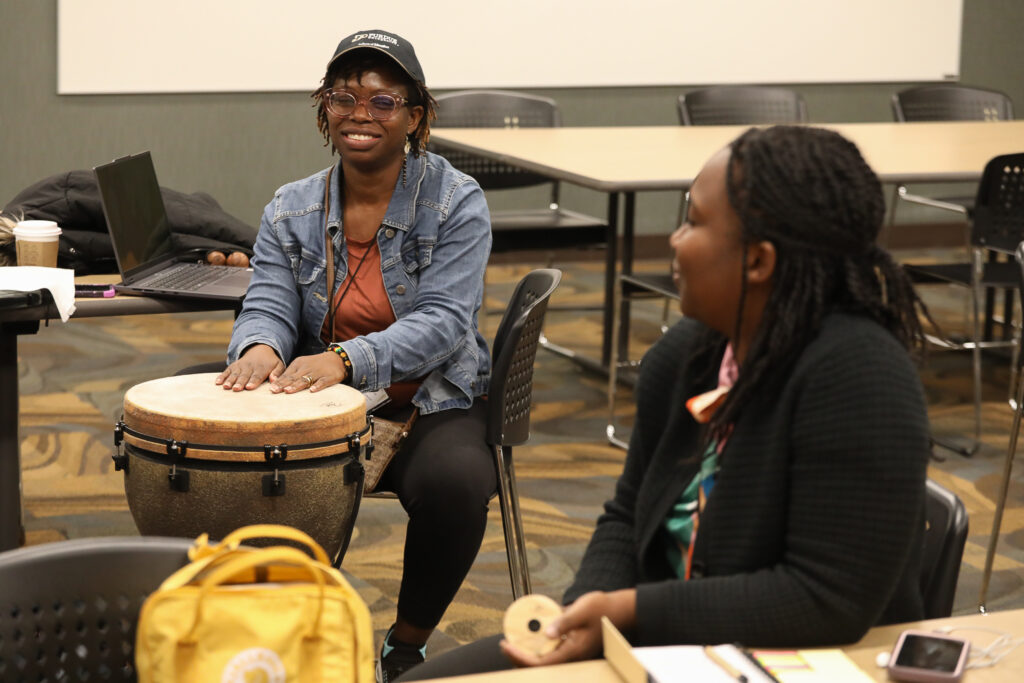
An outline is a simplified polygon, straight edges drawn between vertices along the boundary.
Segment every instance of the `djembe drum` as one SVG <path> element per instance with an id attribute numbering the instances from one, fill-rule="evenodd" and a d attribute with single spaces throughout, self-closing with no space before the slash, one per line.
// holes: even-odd
<path id="1" fill-rule="evenodd" d="M 123 470 L 127 502 L 141 534 L 192 537 L 205 533 L 218 540 L 242 525 L 265 523 L 287 524 L 309 533 L 339 566 L 351 536 L 362 492 L 364 471 L 361 460 L 372 438 L 362 393 L 340 384 L 315 393 L 272 394 L 267 383 L 252 391 L 233 392 L 214 384 L 215 372 L 164 378 L 135 385 L 125 394 L 123 419 L 115 427 L 115 468 Z"/>

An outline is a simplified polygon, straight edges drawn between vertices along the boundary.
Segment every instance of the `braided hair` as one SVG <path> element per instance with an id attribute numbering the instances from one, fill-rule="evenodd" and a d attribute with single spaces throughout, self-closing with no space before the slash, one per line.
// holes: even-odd
<path id="1" fill-rule="evenodd" d="M 339 78 L 346 80 L 353 79 L 359 80 L 368 71 L 383 68 L 395 74 L 406 88 L 408 94 L 407 105 L 411 107 L 420 106 L 424 107 L 424 113 L 415 131 L 409 134 L 408 139 L 414 155 L 418 157 L 426 148 L 429 137 L 430 122 L 436 119 L 436 101 L 424 84 L 413 79 L 389 57 L 373 49 L 358 49 L 334 61 L 328 68 L 319 87 L 310 94 L 315 108 L 318 128 L 325 141 L 324 146 L 330 145 L 332 154 L 336 151 L 330 138 L 328 116 L 324 98 L 326 93 Z"/>
<path id="2" fill-rule="evenodd" d="M 924 352 L 924 337 L 918 312 L 931 322 L 931 318 L 903 271 L 876 241 L 884 219 L 885 205 L 880 182 L 854 144 L 833 131 L 814 127 L 778 126 L 749 130 L 733 141 L 726 176 L 728 200 L 740 218 L 742 244 L 770 241 L 777 253 L 771 289 L 760 323 L 736 381 L 708 428 L 709 438 L 723 438 L 742 410 L 758 392 L 771 392 L 782 384 L 801 352 L 817 336 L 824 316 L 838 310 L 865 316 L 881 324 L 906 348 L 920 357 Z M 738 311 L 742 311 L 746 295 L 746 265 L 744 261 Z M 740 317 L 737 313 L 733 339 L 739 339 Z"/>

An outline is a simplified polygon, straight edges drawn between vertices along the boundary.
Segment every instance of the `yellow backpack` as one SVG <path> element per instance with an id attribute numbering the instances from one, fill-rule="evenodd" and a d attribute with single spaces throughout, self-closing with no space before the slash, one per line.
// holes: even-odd
<path id="1" fill-rule="evenodd" d="M 210 545 L 205 534 L 199 537 L 189 552 L 190 563 L 170 576 L 144 603 L 140 614 L 136 642 L 136 666 L 140 683 L 242 683 L 373 682 L 373 637 L 368 607 L 339 571 L 330 566 L 325 551 L 306 534 L 288 526 L 255 525 L 240 528 L 216 544 Z M 316 559 L 293 547 L 281 545 L 259 549 L 241 546 L 247 540 L 266 537 L 284 539 L 308 546 Z"/>

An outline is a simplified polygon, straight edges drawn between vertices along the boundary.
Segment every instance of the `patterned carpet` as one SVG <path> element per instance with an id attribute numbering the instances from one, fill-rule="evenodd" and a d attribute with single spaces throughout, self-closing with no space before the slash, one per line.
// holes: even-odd
<path id="1" fill-rule="evenodd" d="M 221 358 L 230 334 L 231 314 L 215 313 L 76 320 L 64 326 L 57 322 L 20 341 L 21 435 L 26 525 L 30 545 L 76 537 L 137 534 L 126 504 L 121 476 L 111 468 L 111 426 L 120 412 L 124 391 L 140 381 L 169 375 L 185 366 Z M 541 351 L 536 367 L 531 442 L 515 451 L 534 590 L 557 598 L 569 583 L 599 511 L 621 469 L 624 452 L 605 444 L 605 381 L 561 357 Z M 960 495 L 969 510 L 971 529 L 955 605 L 957 613 L 974 609 L 1012 414 L 1006 404 L 1007 362 L 996 360 L 986 372 L 983 449 L 970 460 L 940 449 L 931 476 Z M 392 621 L 400 576 L 405 515 L 396 501 L 365 500 L 343 568 L 370 607 L 379 638 Z M 501 617 L 511 598 L 500 518 L 494 503 L 481 553 L 429 646 L 434 653 L 499 630 Z M 968 355 L 935 352 L 924 374 L 935 432 L 956 435 L 971 430 Z M 1014 474 L 988 603 L 991 609 L 1024 607 L 1024 472 L 1019 466 Z M 545 329 L 549 340 L 594 355 L 600 334 L 599 313 L 551 311 Z M 602 274 L 599 263 L 577 263 L 564 266 L 565 276 L 553 304 L 599 303 Z M 653 302 L 636 305 L 630 355 L 638 357 L 657 335 L 662 307 Z M 500 309 L 527 267 L 494 265 L 488 272 L 488 306 Z M 928 299 L 941 317 L 956 320 L 963 308 L 946 292 Z M 618 419 L 628 426 L 631 413 L 629 390 L 621 389 L 617 406 Z M 487 317 L 484 336 L 493 336 L 499 316 Z M 660 269 L 663 263 L 645 264 L 645 268 Z"/>

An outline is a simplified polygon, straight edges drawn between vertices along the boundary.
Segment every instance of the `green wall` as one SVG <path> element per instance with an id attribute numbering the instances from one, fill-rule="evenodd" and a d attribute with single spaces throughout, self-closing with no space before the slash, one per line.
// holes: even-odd
<path id="1" fill-rule="evenodd" d="M 255 226 L 263 207 L 279 185 L 309 174 L 331 163 L 316 130 L 308 97 L 301 93 L 56 96 L 56 0 L 0 0 L 0 207 L 25 186 L 45 176 L 72 169 L 87 168 L 126 154 L 151 149 L 161 184 L 183 191 L 205 190 L 217 198 L 226 210 Z M 961 79 L 962 83 L 1004 90 L 1024 112 L 1024 3 L 1019 0 L 965 0 Z M 556 99 L 562 107 L 565 126 L 676 124 L 675 97 L 687 88 L 683 87 L 554 89 L 533 91 Z M 911 83 L 795 86 L 806 98 L 813 122 L 891 121 L 889 95 Z M 639 233 L 668 233 L 673 224 L 678 198 L 672 193 L 647 193 L 638 196 Z M 605 196 L 585 189 L 566 187 L 563 191 L 564 205 L 603 215 Z M 544 197 L 528 190 L 509 197 L 491 196 L 492 205 L 501 208 Z M 736 59 L 742 55 L 742 46 L 723 46 L 721 58 Z M 320 74 L 310 74 L 311 90 Z"/>

